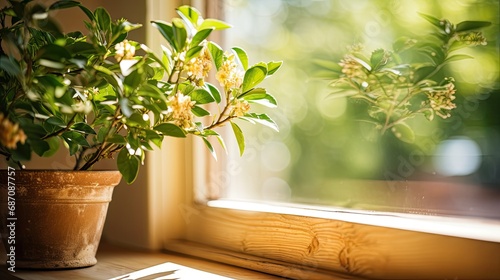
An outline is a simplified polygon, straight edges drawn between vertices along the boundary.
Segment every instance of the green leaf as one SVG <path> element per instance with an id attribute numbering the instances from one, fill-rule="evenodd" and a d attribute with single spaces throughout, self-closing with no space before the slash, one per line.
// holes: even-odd
<path id="1" fill-rule="evenodd" d="M 80 4 L 80 5 L 77 6 L 87 15 L 87 16 L 91 21 L 95 21 L 95 17 L 91 10 L 90 10 L 86 7 Z"/>
<path id="2" fill-rule="evenodd" d="M 408 37 L 403 36 L 394 41 L 394 42 L 392 45 L 394 52 L 399 53 L 412 47 L 415 46 L 415 41 L 412 40 Z"/>
<path id="3" fill-rule="evenodd" d="M 4 70 L 7 73 L 11 76 L 15 77 L 21 74 L 21 70 L 19 65 L 18 63 L 13 57 L 9 56 L 10 57 L 5 56 L 1 56 L 0 59 L 0 69 Z"/>
<path id="4" fill-rule="evenodd" d="M 190 95 L 196 88 L 193 84 L 189 83 L 182 83 L 178 84 L 178 91 L 185 95 Z"/>
<path id="5" fill-rule="evenodd" d="M 172 61 L 172 53 L 170 49 L 162 45 L 161 47 L 162 49 L 162 60 L 163 64 L 165 67 L 166 72 L 170 73 L 173 64 Z"/>
<path id="6" fill-rule="evenodd" d="M 210 29 L 206 29 L 198 31 L 193 37 L 190 44 L 190 47 L 198 46 L 201 42 L 207 38 L 214 29 L 212 28 Z"/>
<path id="7" fill-rule="evenodd" d="M 232 49 L 236 54 L 242 66 L 245 71 L 248 69 L 248 57 L 246 52 L 241 48 L 237 47 L 233 47 Z"/>
<path id="8" fill-rule="evenodd" d="M 125 137 L 119 134 L 114 134 L 112 135 L 106 139 L 106 142 L 122 145 L 126 145 L 127 143 Z"/>
<path id="9" fill-rule="evenodd" d="M 440 29 L 442 29 L 441 22 L 442 21 L 432 16 L 426 14 L 420 13 L 418 14 L 432 24 Z"/>
<path id="10" fill-rule="evenodd" d="M 209 150 L 211 154 L 214 158 L 216 160 L 217 160 L 217 156 L 215 151 L 211 143 L 204 137 L 202 138 L 205 144 Z"/>
<path id="11" fill-rule="evenodd" d="M 37 58 L 41 59 L 42 58 L 50 60 L 60 62 L 64 60 L 62 59 L 69 59 L 71 58 L 71 54 L 64 47 L 54 44 L 44 45 L 37 53 Z"/>
<path id="12" fill-rule="evenodd" d="M 213 61 L 215 65 L 217 70 L 219 70 L 223 62 L 223 57 L 224 53 L 221 47 L 217 45 L 217 44 L 213 42 L 209 42 L 208 44 L 208 48 L 211 55 Z"/>
<path id="13" fill-rule="evenodd" d="M 432 121 L 433 120 L 435 115 L 434 116 L 434 111 L 433 109 L 429 109 L 424 111 L 423 110 L 423 114 L 426 119 L 430 121 Z"/>
<path id="14" fill-rule="evenodd" d="M 186 133 L 178 126 L 174 124 L 170 123 L 163 123 L 154 127 L 154 131 L 155 130 L 162 133 L 164 135 L 175 137 L 179 137 L 182 138 L 186 137 Z"/>
<path id="15" fill-rule="evenodd" d="M 119 102 L 121 110 L 126 117 L 130 117 L 132 115 L 133 111 L 133 110 L 129 104 L 129 99 L 127 98 L 121 98 Z"/>
<path id="16" fill-rule="evenodd" d="M 342 69 L 342 68 L 338 63 L 331 60 L 323 59 L 313 59 L 312 61 L 314 66 L 324 69 L 329 70 L 336 73 L 341 73 Z"/>
<path id="17" fill-rule="evenodd" d="M 246 100 L 253 99 L 258 99 L 263 98 L 266 96 L 267 92 L 265 88 L 254 88 L 237 96 L 237 98 L 242 98 Z"/>
<path id="18" fill-rule="evenodd" d="M 353 56 L 350 57 L 357 62 L 362 66 L 368 71 L 370 72 L 372 71 L 372 67 L 366 62 L 363 59 Z"/>
<path id="19" fill-rule="evenodd" d="M 415 134 L 411 127 L 405 123 L 401 123 L 394 125 L 391 129 L 392 133 L 399 139 L 404 142 L 409 143 L 413 143 L 415 140 Z"/>
<path id="20" fill-rule="evenodd" d="M 267 68 L 260 65 L 257 65 L 250 67 L 245 73 L 242 85 L 242 92 L 246 92 L 250 90 L 258 84 L 264 80 L 267 74 Z"/>
<path id="21" fill-rule="evenodd" d="M 109 125 L 111 124 L 106 124 L 99 129 L 97 133 L 97 140 L 99 143 L 103 143 L 109 131 Z"/>
<path id="22" fill-rule="evenodd" d="M 66 48 L 70 53 L 77 54 L 90 54 L 88 55 L 94 54 L 94 53 L 96 50 L 93 45 L 87 42 L 74 42 L 76 43 L 67 46 Z"/>
<path id="23" fill-rule="evenodd" d="M 143 115 L 136 112 L 135 112 L 125 119 L 127 120 L 125 121 L 128 126 L 135 127 L 148 128 L 150 123 L 149 124 L 149 120 L 144 120 Z"/>
<path id="24" fill-rule="evenodd" d="M 446 57 L 445 63 L 451 62 L 454 61 L 462 60 L 467 59 L 473 59 L 473 57 L 469 55 L 463 54 L 458 54 L 456 55 L 451 56 L 447 58 Z"/>
<path id="25" fill-rule="evenodd" d="M 50 124 L 54 125 L 61 128 L 65 128 L 66 126 L 66 124 L 62 118 L 56 116 L 52 116 L 44 121 Z"/>
<path id="26" fill-rule="evenodd" d="M 249 120 L 247 121 L 259 123 L 268 127 L 269 127 L 278 132 L 279 130 L 278 126 L 277 125 L 268 115 L 264 114 L 248 113 L 249 114 L 245 114 L 245 116 L 240 118 L 242 119 Z"/>
<path id="27" fill-rule="evenodd" d="M 123 89 L 123 83 L 121 79 L 112 71 L 105 67 L 100 65 L 95 65 L 93 68 L 99 72 L 98 74 L 102 75 L 107 82 L 109 83 L 117 90 L 119 89 L 121 92 Z"/>
<path id="28" fill-rule="evenodd" d="M 146 134 L 146 138 L 151 142 L 152 142 L 159 148 L 161 148 L 162 143 L 163 139 L 163 136 L 152 130 L 145 130 Z"/>
<path id="29" fill-rule="evenodd" d="M 46 152 L 50 150 L 50 146 L 46 141 L 35 139 L 30 139 L 30 145 L 34 152 L 39 156 L 43 156 Z"/>
<path id="30" fill-rule="evenodd" d="M 68 0 L 64 1 L 59 1 L 52 4 L 49 8 L 49 10 L 53 10 L 69 8 L 75 7 L 80 5 L 80 3 L 76 1 L 71 1 Z"/>
<path id="31" fill-rule="evenodd" d="M 187 37 L 187 31 L 185 27 L 183 22 L 179 19 L 175 19 L 175 17 L 172 21 L 174 44 L 175 42 L 175 49 L 179 52 L 181 52 L 184 47 L 186 43 Z"/>
<path id="32" fill-rule="evenodd" d="M 65 142 L 67 143 L 70 156 L 72 156 L 76 154 L 80 148 L 81 147 L 77 144 L 73 142 Z"/>
<path id="33" fill-rule="evenodd" d="M 21 123 L 21 126 L 24 132 L 27 136 L 30 139 L 37 138 L 41 138 L 45 136 L 46 134 L 46 132 L 43 126 L 38 124 L 28 123 Z"/>
<path id="34" fill-rule="evenodd" d="M 168 42 L 172 48 L 175 48 L 175 43 L 173 29 L 172 24 L 164 21 L 162 21 L 156 20 L 158 21 L 153 21 L 151 22 L 153 26 L 154 27 L 158 29 L 160 33 Z"/>
<path id="35" fill-rule="evenodd" d="M 68 144 L 73 143 L 77 144 L 78 145 L 86 147 L 90 147 L 89 143 L 88 142 L 83 135 L 75 131 L 66 131 L 61 135 L 63 138 Z"/>
<path id="36" fill-rule="evenodd" d="M 197 89 L 191 92 L 189 95 L 191 98 L 191 100 L 196 102 L 196 104 L 205 104 L 210 103 L 215 101 L 215 100 L 211 93 L 208 91 L 204 89 L 200 88 L 201 89 Z"/>
<path id="37" fill-rule="evenodd" d="M 491 22 L 481 21 L 465 21 L 458 23 L 456 26 L 456 32 L 461 32 L 468 31 L 481 28 L 486 27 L 491 25 Z"/>
<path id="38" fill-rule="evenodd" d="M 145 150 L 152 151 L 153 149 L 151 145 L 150 146 L 149 142 L 143 141 L 141 141 L 141 146 L 143 150 Z M 141 156 L 141 160 L 143 163 L 143 159 Z"/>
<path id="39" fill-rule="evenodd" d="M 125 32 L 130 32 L 130 31 L 138 29 L 142 27 L 142 24 L 134 24 L 127 21 L 125 21 L 120 24 L 120 30 L 123 30 Z"/>
<path id="40" fill-rule="evenodd" d="M 433 61 L 435 65 L 438 65 L 444 62 L 445 56 L 445 54 L 441 46 L 430 43 L 426 44 L 422 44 L 419 51 L 426 55 L 429 59 Z"/>
<path id="41" fill-rule="evenodd" d="M 273 75 L 281 66 L 282 65 L 282 61 L 280 61 L 274 62 L 276 61 L 272 61 L 267 64 L 267 76 Z"/>
<path id="42" fill-rule="evenodd" d="M 12 153 L 12 159 L 15 161 L 28 161 L 31 159 L 31 155 L 32 149 L 31 151 L 31 147 L 27 142 L 23 144 L 18 143 L 16 149 L 11 151 Z"/>
<path id="43" fill-rule="evenodd" d="M 139 169 L 140 159 L 138 156 L 129 154 L 127 149 L 123 148 L 119 153 L 117 159 L 117 163 L 118 169 L 127 183 L 129 184 L 133 183 L 136 179 L 138 175 Z"/>
<path id="44" fill-rule="evenodd" d="M 130 85 L 133 88 L 138 86 L 134 84 L 135 80 L 127 76 L 135 73 L 136 77 L 138 75 L 137 70 L 140 66 L 139 61 L 135 60 L 123 60 L 119 63 L 121 74 L 126 77 L 124 82 L 126 85 Z M 142 70 L 140 74 L 143 74 Z M 129 79 L 127 82 L 127 78 Z"/>
<path id="45" fill-rule="evenodd" d="M 240 154 L 240 156 L 242 156 L 244 152 L 245 148 L 245 142 L 243 133 L 241 129 L 236 123 L 232 122 L 230 122 L 239 148 Z"/>
<path id="46" fill-rule="evenodd" d="M 202 136 L 208 136 L 206 137 L 212 136 L 216 137 L 220 144 L 223 149 L 227 152 L 227 149 L 224 141 L 221 135 L 215 131 L 213 130 L 207 129 L 202 132 Z"/>
<path id="47" fill-rule="evenodd" d="M 198 117 L 202 117 L 210 115 L 210 112 L 206 110 L 201 107 L 197 106 L 194 106 L 192 109 L 193 114 Z"/>
<path id="48" fill-rule="evenodd" d="M 199 55 L 203 48 L 203 46 L 196 46 L 194 47 L 189 49 L 186 53 L 185 60 L 188 61 L 195 57 L 197 57 Z"/>
<path id="49" fill-rule="evenodd" d="M 424 66 L 415 70 L 414 77 L 414 82 L 416 83 L 422 80 L 429 78 L 429 74 L 430 76 L 434 71 L 437 68 L 433 66 Z"/>
<path id="50" fill-rule="evenodd" d="M 94 14 L 96 18 L 98 24 L 101 30 L 102 29 L 104 31 L 111 31 L 111 23 L 112 21 L 110 16 L 106 9 L 103 8 L 103 7 L 99 7 L 95 10 Z"/>
<path id="51" fill-rule="evenodd" d="M 372 67 L 373 71 L 376 71 L 382 67 L 387 64 L 388 60 L 387 58 L 386 51 L 382 49 L 378 49 L 374 51 L 373 51 L 370 58 L 370 63 Z"/>
<path id="52" fill-rule="evenodd" d="M 43 153 L 42 157 L 48 157 L 52 156 L 58 151 L 60 146 L 60 142 L 58 137 L 52 137 L 45 140 L 49 146 L 49 149 Z"/>
<path id="53" fill-rule="evenodd" d="M 216 19 L 205 19 L 198 28 L 198 30 L 208 29 L 209 28 L 213 28 L 217 30 L 225 29 L 233 27 L 231 25 L 223 21 Z"/>
<path id="54" fill-rule="evenodd" d="M 198 26 L 199 19 L 201 18 L 200 12 L 195 8 L 187 5 L 184 5 L 177 8 L 177 12 L 182 18 L 191 23 L 192 23 L 195 28 Z"/>
<path id="55" fill-rule="evenodd" d="M 217 103 L 220 103 L 221 101 L 221 94 L 218 88 L 213 85 L 209 83 L 205 83 L 206 86 L 210 92 Z"/>
<path id="56" fill-rule="evenodd" d="M 243 98 L 243 99 L 253 103 L 257 103 L 268 107 L 273 108 L 277 106 L 277 102 L 275 98 L 271 95 L 267 93 L 267 91 L 263 88 L 254 88 L 240 97 Z"/>
<path id="57" fill-rule="evenodd" d="M 151 97 L 154 99 L 160 99 L 166 101 L 166 98 L 164 93 L 157 87 L 153 85 L 149 84 L 143 84 L 139 90 L 138 89 L 137 94 L 140 96 L 147 97 Z"/>
<path id="58" fill-rule="evenodd" d="M 145 71 L 142 70 L 144 69 L 138 69 L 135 67 L 133 67 L 128 70 L 125 70 L 125 73 L 121 72 L 125 77 L 124 82 L 123 80 L 124 89 L 128 92 L 134 92 L 141 83 L 146 79 L 146 75 Z M 125 60 L 120 63 L 120 65 L 123 65 Z"/>

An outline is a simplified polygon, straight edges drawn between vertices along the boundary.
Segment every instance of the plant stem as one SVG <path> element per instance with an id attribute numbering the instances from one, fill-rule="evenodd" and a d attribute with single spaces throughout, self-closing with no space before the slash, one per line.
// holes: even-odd
<path id="1" fill-rule="evenodd" d="M 227 116 L 226 118 L 221 120 L 221 118 L 218 119 L 217 122 L 215 122 L 205 128 L 206 129 L 210 129 L 221 126 L 222 125 L 228 121 L 229 121 L 234 118 L 237 118 L 234 116 Z"/>
<path id="2" fill-rule="evenodd" d="M 92 158 L 83 165 L 79 170 L 87 170 L 90 168 L 102 158 L 104 154 L 105 154 L 109 151 L 114 147 L 114 149 L 115 151 L 118 147 L 113 143 L 108 144 L 110 145 L 102 145 L 96 152 Z"/>
<path id="3" fill-rule="evenodd" d="M 74 124 L 74 120 L 76 116 L 76 114 L 74 114 L 66 126 L 66 127 L 63 128 L 59 130 L 44 136 L 44 137 L 40 138 L 43 140 L 56 136 L 58 136 L 65 132 L 69 130 L 72 125 Z"/>
<path id="4" fill-rule="evenodd" d="M 390 128 L 410 118 L 414 117 L 414 116 L 427 110 L 430 110 L 427 108 L 422 108 L 410 114 L 408 114 L 389 124 L 385 127 L 384 131 L 385 131 Z"/>
<path id="5" fill-rule="evenodd" d="M 175 83 L 177 87 L 177 85 L 179 80 L 180 79 L 182 67 L 181 66 L 182 61 L 177 57 L 175 60 L 175 62 L 172 71 L 169 76 L 168 78 L 168 82 L 171 83 Z M 177 74 L 177 78 L 175 82 L 173 80 L 175 74 Z"/>
<path id="6" fill-rule="evenodd" d="M 0 155 L 1 155 L 5 156 L 7 161 L 9 161 L 12 156 L 13 155 L 7 152 L 0 151 Z M 24 169 L 24 167 L 20 161 L 13 161 L 17 166 L 18 164 L 19 169 L 22 170 Z"/>
<path id="7" fill-rule="evenodd" d="M 75 165 L 73 169 L 74 170 L 78 170 L 80 165 L 84 158 L 84 156 L 85 152 L 89 149 L 86 147 L 82 147 L 82 151 L 81 151 L 76 154 L 75 155 Z"/>
<path id="8" fill-rule="evenodd" d="M 114 146 L 116 146 L 114 150 L 118 149 L 119 145 L 112 143 L 111 143 L 107 146 L 105 145 L 106 141 L 110 135 L 110 132 L 114 129 L 111 129 L 116 127 L 112 134 L 119 133 L 123 126 L 123 124 L 118 122 L 120 121 L 117 118 L 120 113 L 120 109 L 117 109 L 115 113 L 115 118 L 110 126 L 108 133 L 104 139 L 102 143 L 96 151 L 92 156 L 79 170 L 87 170 L 90 168 L 102 158 L 106 153 L 110 152 L 109 150 Z"/>

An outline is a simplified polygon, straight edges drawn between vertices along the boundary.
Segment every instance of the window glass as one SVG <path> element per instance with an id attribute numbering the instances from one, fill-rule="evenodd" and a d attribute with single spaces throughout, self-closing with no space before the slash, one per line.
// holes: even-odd
<path id="1" fill-rule="evenodd" d="M 278 110 L 261 109 L 278 123 L 280 132 L 241 123 L 246 131 L 246 153 L 240 158 L 236 143 L 228 141 L 229 152 L 222 173 L 213 176 L 227 198 L 308 203 L 360 209 L 500 218 L 500 169 L 499 14 L 499 2 L 491 0 L 398 1 L 332 0 L 225 0 L 224 5 L 226 21 L 235 27 L 225 32 L 226 45 L 242 47 L 249 53 L 250 63 L 273 60 L 284 60 L 283 67 L 264 85 L 279 101 Z M 432 19 L 421 14 L 448 20 L 456 28 L 467 29 L 471 23 L 456 24 L 466 21 L 490 21 L 492 25 L 458 35 L 464 44 L 479 44 L 459 49 L 451 55 L 458 55 L 436 71 L 434 56 L 441 55 L 433 35 L 439 27 L 433 26 Z M 376 88 L 377 79 L 402 79 L 384 85 L 363 97 L 341 82 L 332 87 L 334 68 L 344 76 L 363 68 L 366 80 L 357 80 L 359 89 Z M 409 68 L 392 68 L 397 50 L 412 44 L 413 48 L 399 54 L 402 61 L 427 63 L 430 69 L 416 64 Z M 421 81 L 419 93 L 405 101 L 404 94 L 413 89 L 403 85 L 403 78 Z M 376 67 L 391 69 L 392 74 L 370 76 L 367 70 L 377 71 Z M 414 75 L 431 75 L 438 84 L 434 85 Z M 360 62 L 360 55 L 345 56 L 357 52 L 365 54 L 369 69 Z M 388 93 L 384 96 L 380 91 L 389 91 L 399 87 L 401 94 Z M 407 104 L 399 109 L 392 104 Z M 485 46 L 481 36 L 487 38 Z M 384 59 L 393 60 L 386 65 Z M 429 91 L 426 86 L 436 86 Z M 387 119 L 388 110 L 393 114 Z M 429 41 L 428 45 L 417 45 Z"/>

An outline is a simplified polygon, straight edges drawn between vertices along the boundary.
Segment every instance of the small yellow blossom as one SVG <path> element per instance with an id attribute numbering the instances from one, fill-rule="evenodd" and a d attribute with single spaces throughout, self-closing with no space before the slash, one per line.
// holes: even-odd
<path id="1" fill-rule="evenodd" d="M 90 89 L 86 89 L 83 91 L 83 95 L 89 100 L 92 100 L 95 95 L 99 94 L 99 88 L 95 87 L 94 87 Z"/>
<path id="2" fill-rule="evenodd" d="M 465 44 L 474 46 L 483 45 L 487 45 L 487 43 L 486 39 L 481 32 L 471 32 L 460 36 L 460 40 L 464 42 Z"/>
<path id="3" fill-rule="evenodd" d="M 358 62 L 350 55 L 346 55 L 340 62 L 339 64 L 342 68 L 342 73 L 346 75 L 349 78 L 363 78 L 367 75 L 362 71 L 362 65 Z"/>
<path id="4" fill-rule="evenodd" d="M 27 138 L 23 130 L 18 127 L 20 126 L 16 123 L 13 123 L 0 112 L 0 144 L 10 149 L 16 149 L 18 141 L 19 143 L 24 144 Z"/>
<path id="5" fill-rule="evenodd" d="M 187 129 L 191 128 L 194 126 L 193 122 L 194 116 L 191 110 L 194 107 L 195 101 L 191 101 L 190 96 L 186 96 L 179 92 L 176 94 L 168 98 L 169 118 L 177 125 L 182 128 Z"/>
<path id="6" fill-rule="evenodd" d="M 241 86 L 243 78 L 243 72 L 238 69 L 235 61 L 234 60 L 234 55 L 228 55 L 216 75 L 216 78 L 226 91 L 233 88 L 238 88 Z"/>
<path id="7" fill-rule="evenodd" d="M 187 73 L 188 76 L 193 77 L 194 80 L 202 80 L 206 77 L 207 77 L 209 72 L 210 72 L 212 65 L 212 63 L 210 55 L 207 47 L 203 47 L 202 51 L 201 51 L 199 56 L 191 59 L 186 65 Z"/>
<path id="8" fill-rule="evenodd" d="M 231 112 L 231 116 L 241 117 L 248 113 L 250 109 L 250 104 L 245 100 L 236 100 L 236 102 L 233 106 Z"/>
<path id="9" fill-rule="evenodd" d="M 360 52 L 364 50 L 364 46 L 360 43 L 355 43 L 357 44 L 354 44 L 350 46 L 348 46 L 348 49 L 349 53 L 353 53 Z"/>
<path id="10" fill-rule="evenodd" d="M 115 51 L 116 49 L 115 58 L 118 61 L 125 60 L 129 60 L 133 58 L 135 54 L 135 48 L 130 44 L 128 40 L 125 40 L 115 45 Z"/>
<path id="11" fill-rule="evenodd" d="M 455 92 L 456 92 L 454 84 L 450 82 L 441 88 L 431 91 L 427 93 L 428 99 L 427 103 L 436 114 L 442 118 L 445 119 L 452 115 L 448 112 L 456 107 L 456 104 L 452 103 L 455 98 Z"/>

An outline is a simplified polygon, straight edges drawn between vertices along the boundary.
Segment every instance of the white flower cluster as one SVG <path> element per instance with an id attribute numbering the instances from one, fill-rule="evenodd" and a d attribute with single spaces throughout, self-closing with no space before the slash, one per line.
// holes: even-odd
<path id="1" fill-rule="evenodd" d="M 243 72 L 238 69 L 236 64 L 234 55 L 228 55 L 225 60 L 222 64 L 219 70 L 216 75 L 216 78 L 219 82 L 222 87 L 227 91 L 233 88 L 238 88 L 241 86 L 243 78 Z"/>
<path id="2" fill-rule="evenodd" d="M 125 40 L 115 45 L 115 51 L 116 49 L 115 58 L 118 61 L 124 60 L 128 60 L 132 59 L 135 55 L 135 48 L 130 44 L 128 40 Z"/>
<path id="3" fill-rule="evenodd" d="M 193 120 L 194 116 L 191 110 L 194 107 L 195 101 L 191 101 L 191 97 L 183 94 L 179 92 L 174 95 L 168 98 L 168 103 L 169 109 L 168 116 L 176 125 L 185 129 L 192 128 L 194 125 Z"/>

